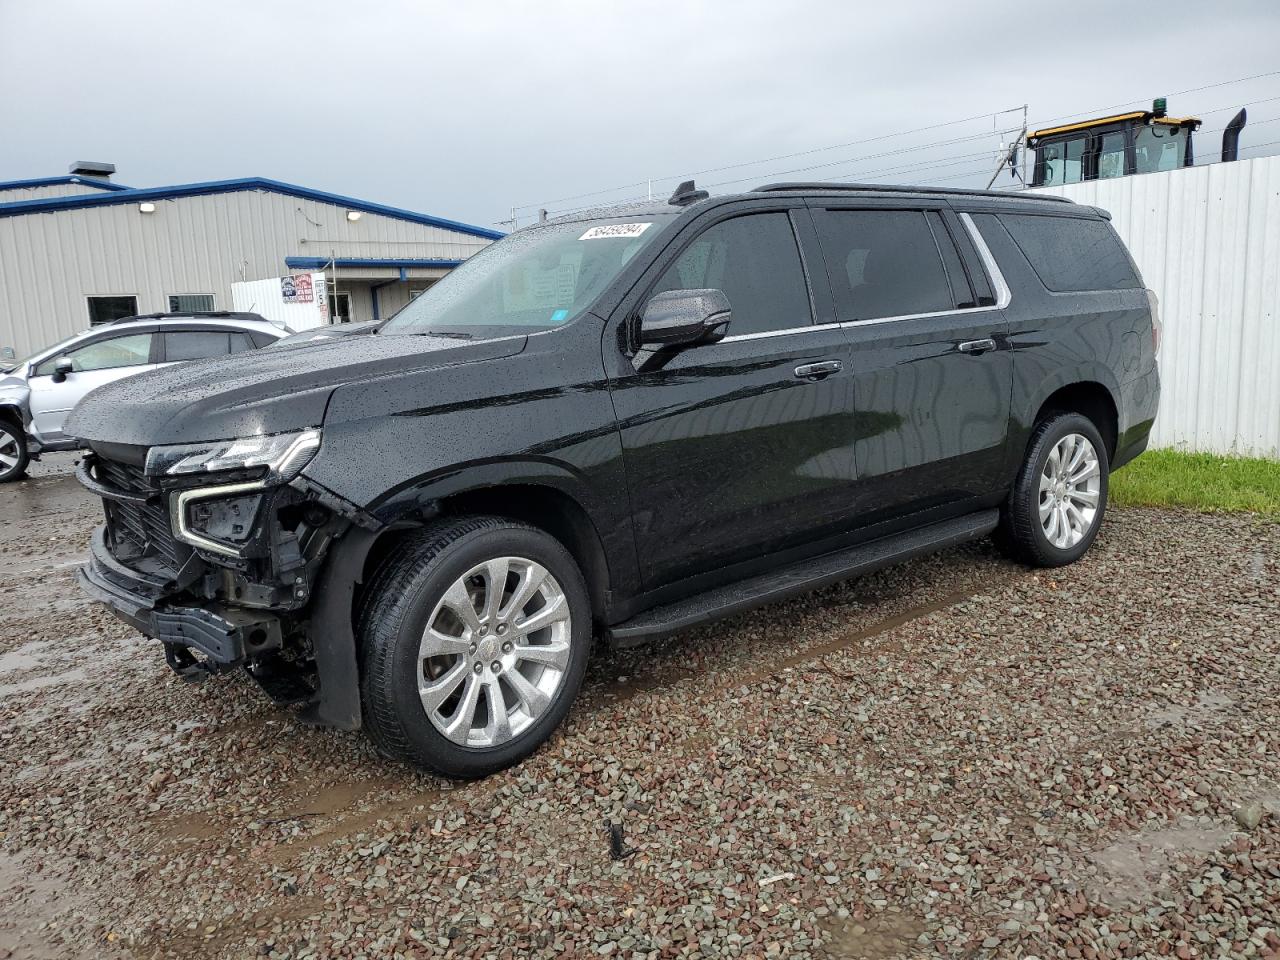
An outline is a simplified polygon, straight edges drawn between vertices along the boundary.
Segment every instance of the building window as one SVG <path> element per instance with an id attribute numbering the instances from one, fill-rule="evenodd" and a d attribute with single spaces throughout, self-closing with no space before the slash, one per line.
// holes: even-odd
<path id="1" fill-rule="evenodd" d="M 214 294 L 182 294 L 180 295 L 169 295 L 168 300 L 168 312 L 177 313 L 210 312 L 214 310 Z"/>
<path id="2" fill-rule="evenodd" d="M 137 315 L 137 296 L 87 296 L 90 326 L 113 322 L 123 318 Z"/>

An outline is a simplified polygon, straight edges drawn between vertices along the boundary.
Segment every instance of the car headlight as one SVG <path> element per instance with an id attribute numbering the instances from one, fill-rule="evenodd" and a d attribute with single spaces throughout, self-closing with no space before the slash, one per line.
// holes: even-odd
<path id="1" fill-rule="evenodd" d="M 153 447 L 147 452 L 146 473 L 152 476 L 178 476 L 267 467 L 267 483 L 283 483 L 293 479 L 314 456 L 321 444 L 320 430 L 308 430 L 300 432 L 249 437 L 232 440 L 192 444 Z"/>

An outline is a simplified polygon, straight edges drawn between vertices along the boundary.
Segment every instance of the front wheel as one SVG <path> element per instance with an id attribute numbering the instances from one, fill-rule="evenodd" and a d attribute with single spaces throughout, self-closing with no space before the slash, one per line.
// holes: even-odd
<path id="1" fill-rule="evenodd" d="M 476 517 L 439 522 L 401 541 L 382 562 L 365 597 L 359 628 L 362 666 L 361 687 L 365 729 L 383 752 L 455 778 L 474 778 L 496 772 L 528 756 L 555 731 L 568 712 L 585 672 L 591 636 L 591 613 L 585 583 L 571 555 L 559 542 L 536 528 L 498 518 Z"/>
<path id="2" fill-rule="evenodd" d="M 26 436 L 23 430 L 5 419 L 0 419 L 0 483 L 20 480 L 25 476 L 29 461 Z"/>
<path id="3" fill-rule="evenodd" d="M 1039 422 L 1029 442 L 1027 456 L 1003 509 L 998 540 L 1012 557 L 1034 566 L 1052 567 L 1070 564 L 1084 554 L 1095 539 L 1105 512 L 1108 490 L 1109 461 L 1106 447 L 1093 421 L 1078 413 L 1059 413 Z"/>

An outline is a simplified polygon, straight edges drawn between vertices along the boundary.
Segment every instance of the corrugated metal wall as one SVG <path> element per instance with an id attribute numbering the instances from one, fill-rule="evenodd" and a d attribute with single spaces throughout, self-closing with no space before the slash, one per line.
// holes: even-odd
<path id="1" fill-rule="evenodd" d="M 1153 446 L 1280 458 L 1280 336 L 1277 306 L 1280 301 L 1280 156 L 1044 189 L 1110 211 L 1117 230 L 1135 257 L 1145 281 L 1160 297 L 1164 334 L 1160 357 L 1162 380 L 1161 408 L 1153 436 Z"/>
<path id="2" fill-rule="evenodd" d="M 82 194 L 103 192 L 103 188 L 83 183 L 55 183 L 36 186 L 14 187 L 0 190 L 0 203 L 24 201 Z"/>
<path id="3" fill-rule="evenodd" d="M 0 347 L 14 346 L 19 356 L 86 328 L 88 295 L 136 295 L 140 312 L 166 311 L 168 295 L 214 293 L 216 309 L 231 309 L 231 282 L 286 275 L 285 256 L 464 259 L 491 242 L 481 237 L 366 212 L 355 223 L 346 219 L 346 207 L 262 191 L 249 191 L 158 200 L 154 214 L 142 214 L 135 202 L 0 218 Z"/>

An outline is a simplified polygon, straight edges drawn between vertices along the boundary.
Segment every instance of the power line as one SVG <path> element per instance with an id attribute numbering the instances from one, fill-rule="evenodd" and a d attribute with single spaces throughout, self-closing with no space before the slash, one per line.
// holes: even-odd
<path id="1" fill-rule="evenodd" d="M 549 208 L 557 204 L 614 193 L 624 190 L 711 173 L 769 163 L 934 130 L 990 117 L 994 118 L 1024 108 L 1017 107 L 1004 110 L 983 113 L 887 134 L 770 157 L 707 168 L 688 173 L 658 177 L 572 195 L 550 201 L 521 205 L 514 208 L 517 212 L 539 207 Z M 913 150 L 921 150 L 989 136 L 1001 132 L 994 130 L 971 136 L 934 142 L 887 153 L 839 160 L 776 172 L 772 176 L 823 168 Z M 1277 70 L 1185 89 L 1166 95 L 1174 97 L 1280 75 Z M 1035 122 L 1037 128 L 1078 117 L 1096 115 L 1142 101 L 1130 100 Z M 556 210 L 560 214 L 591 208 L 597 203 Z M 744 177 L 711 184 L 717 186 L 743 182 L 755 177 Z M 643 200 L 646 196 L 642 195 L 630 199 Z"/>
<path id="2" fill-rule="evenodd" d="M 763 172 L 752 176 L 717 182 L 707 185 L 714 187 L 754 180 L 763 180 L 793 173 L 921 151 L 982 139 L 1000 131 L 988 131 L 984 133 L 936 141 L 858 157 L 850 157 L 783 171 Z M 938 168 L 952 166 L 964 159 L 986 157 L 993 153 L 985 150 L 979 152 L 939 157 L 871 171 L 852 170 L 835 174 L 831 179 L 843 179 L 853 177 L 870 178 L 897 173 L 910 172 L 923 168 Z M 1209 115 L 1227 110 L 1260 105 L 1280 100 L 1280 95 L 1242 103 L 1226 105 L 1197 112 L 1203 115 Z M 598 202 L 554 210 L 555 215 L 565 215 L 599 207 Z M 605 205 L 617 205 L 646 199 L 646 195 L 635 195 Z M 1199 137 L 1221 131 L 1223 127 L 1198 131 Z M 1272 118 L 1267 120 L 1253 121 L 1249 127 L 1256 127 L 1280 118 Z M 1223 84 L 1209 85 L 1215 88 Z"/>
<path id="3" fill-rule="evenodd" d="M 616 187 L 583 193 L 541 203 L 534 203 L 516 206 L 516 210 L 525 210 L 645 185 L 652 181 L 664 181 L 690 177 L 760 164 L 795 158 L 812 154 L 905 136 L 997 116 L 1024 109 L 1021 106 L 932 124 L 916 128 L 843 143 L 813 148 L 797 152 L 752 160 L 678 174 L 660 176 Z"/>

